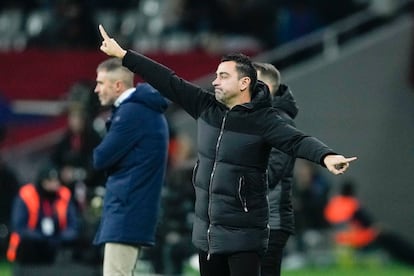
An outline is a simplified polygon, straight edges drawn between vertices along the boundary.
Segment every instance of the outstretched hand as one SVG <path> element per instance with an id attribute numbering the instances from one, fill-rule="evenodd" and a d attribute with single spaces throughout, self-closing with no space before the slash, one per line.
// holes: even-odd
<path id="1" fill-rule="evenodd" d="M 356 160 L 357 158 L 358 157 L 345 158 L 344 156 L 340 155 L 327 155 L 324 159 L 324 163 L 327 169 L 332 173 L 336 175 L 341 174 L 342 174 L 348 169 L 349 165 L 350 162 Z"/>
<path id="2" fill-rule="evenodd" d="M 123 58 L 127 52 L 127 51 L 120 47 L 118 43 L 113 38 L 109 37 L 109 36 L 102 25 L 100 23 L 99 28 L 99 30 L 101 35 L 103 39 L 100 49 L 101 51 L 110 56 L 118 57 L 119 58 Z"/>

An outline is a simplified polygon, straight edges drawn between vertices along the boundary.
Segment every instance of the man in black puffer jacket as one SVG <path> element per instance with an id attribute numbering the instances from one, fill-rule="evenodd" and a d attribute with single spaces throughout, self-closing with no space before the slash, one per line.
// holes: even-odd
<path id="1" fill-rule="evenodd" d="M 197 120 L 198 134 L 198 160 L 194 170 L 193 182 L 196 196 L 193 232 L 193 243 L 200 250 L 199 257 L 200 271 L 201 275 L 224 275 L 251 276 L 260 275 L 260 257 L 266 250 L 269 232 L 268 221 L 269 210 L 267 198 L 267 170 L 269 154 L 272 147 L 277 148 L 290 155 L 306 159 L 322 165 L 335 174 L 342 174 L 356 157 L 349 158 L 339 155 L 317 139 L 307 135 L 285 123 L 271 106 L 271 97 L 267 86 L 262 82 L 257 80 L 257 74 L 250 59 L 241 54 L 229 55 L 223 58 L 216 71 L 216 77 L 213 83 L 215 94 L 211 94 L 206 90 L 180 78 L 170 69 L 138 53 L 121 48 L 116 41 L 108 36 L 101 25 L 100 30 L 103 40 L 100 50 L 108 55 L 122 58 L 124 66 L 140 76 L 166 97 L 180 106 Z"/>
<path id="2" fill-rule="evenodd" d="M 269 219 L 270 233 L 267 251 L 263 257 L 261 269 L 261 276 L 278 276 L 281 272 L 281 265 L 283 254 L 283 250 L 289 238 L 294 232 L 294 218 L 292 202 L 292 194 L 293 172 L 295 162 L 295 158 L 277 149 L 273 148 L 270 153 L 268 172 L 268 195 L 270 212 Z M 258 79 L 263 81 L 269 88 L 272 98 L 272 106 L 277 109 L 281 117 L 290 125 L 295 126 L 294 119 L 298 112 L 298 107 L 291 91 L 285 84 L 281 84 L 281 79 L 280 72 L 271 64 L 267 63 L 255 62 L 253 66 L 257 69 Z"/>

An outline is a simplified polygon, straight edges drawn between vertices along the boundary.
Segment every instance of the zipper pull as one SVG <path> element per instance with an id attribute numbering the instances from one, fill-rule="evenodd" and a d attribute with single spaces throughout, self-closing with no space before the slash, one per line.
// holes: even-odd
<path id="1" fill-rule="evenodd" d="M 207 261 L 209 261 L 211 256 L 209 252 L 207 255 Z"/>
<path id="2" fill-rule="evenodd" d="M 247 201 L 245 198 L 243 201 L 243 207 L 245 212 L 247 213 L 248 211 L 247 205 Z"/>

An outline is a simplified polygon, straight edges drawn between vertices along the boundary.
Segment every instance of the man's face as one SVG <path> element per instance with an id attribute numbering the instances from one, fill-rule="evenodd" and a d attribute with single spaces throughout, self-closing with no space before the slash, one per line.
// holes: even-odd
<path id="1" fill-rule="evenodd" d="M 42 181 L 42 185 L 44 190 L 48 192 L 55 192 L 59 189 L 61 185 L 60 180 L 56 177 L 49 177 L 51 178 L 47 178 L 43 180 Z"/>
<path id="2" fill-rule="evenodd" d="M 85 117 L 82 113 L 74 111 L 73 111 L 68 114 L 68 124 L 71 131 L 75 133 L 81 133 L 85 128 Z"/>
<path id="3" fill-rule="evenodd" d="M 110 75 L 111 74 L 106 71 L 98 71 L 97 74 L 96 83 L 97 83 L 94 91 L 98 94 L 99 100 L 102 106 L 108 106 L 113 105 L 116 100 L 120 94 L 117 88 L 117 82 L 111 78 L 110 79 Z"/>
<path id="4" fill-rule="evenodd" d="M 227 61 L 219 64 L 216 73 L 216 77 L 212 84 L 214 86 L 215 94 L 215 98 L 220 102 L 228 106 L 235 102 L 245 88 L 241 79 L 239 80 L 238 74 L 236 70 L 236 63 L 233 61 Z"/>

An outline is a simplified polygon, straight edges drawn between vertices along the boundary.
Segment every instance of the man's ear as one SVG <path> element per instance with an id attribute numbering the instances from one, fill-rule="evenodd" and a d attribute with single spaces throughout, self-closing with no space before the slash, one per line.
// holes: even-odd
<path id="1" fill-rule="evenodd" d="M 240 84 L 241 82 L 240 89 L 241 91 L 245 91 L 250 85 L 251 79 L 248 77 L 244 77 L 240 79 Z"/>
<path id="2" fill-rule="evenodd" d="M 115 82 L 115 87 L 118 94 L 119 95 L 125 90 L 124 87 L 124 85 L 122 81 L 118 80 L 116 81 Z"/>

